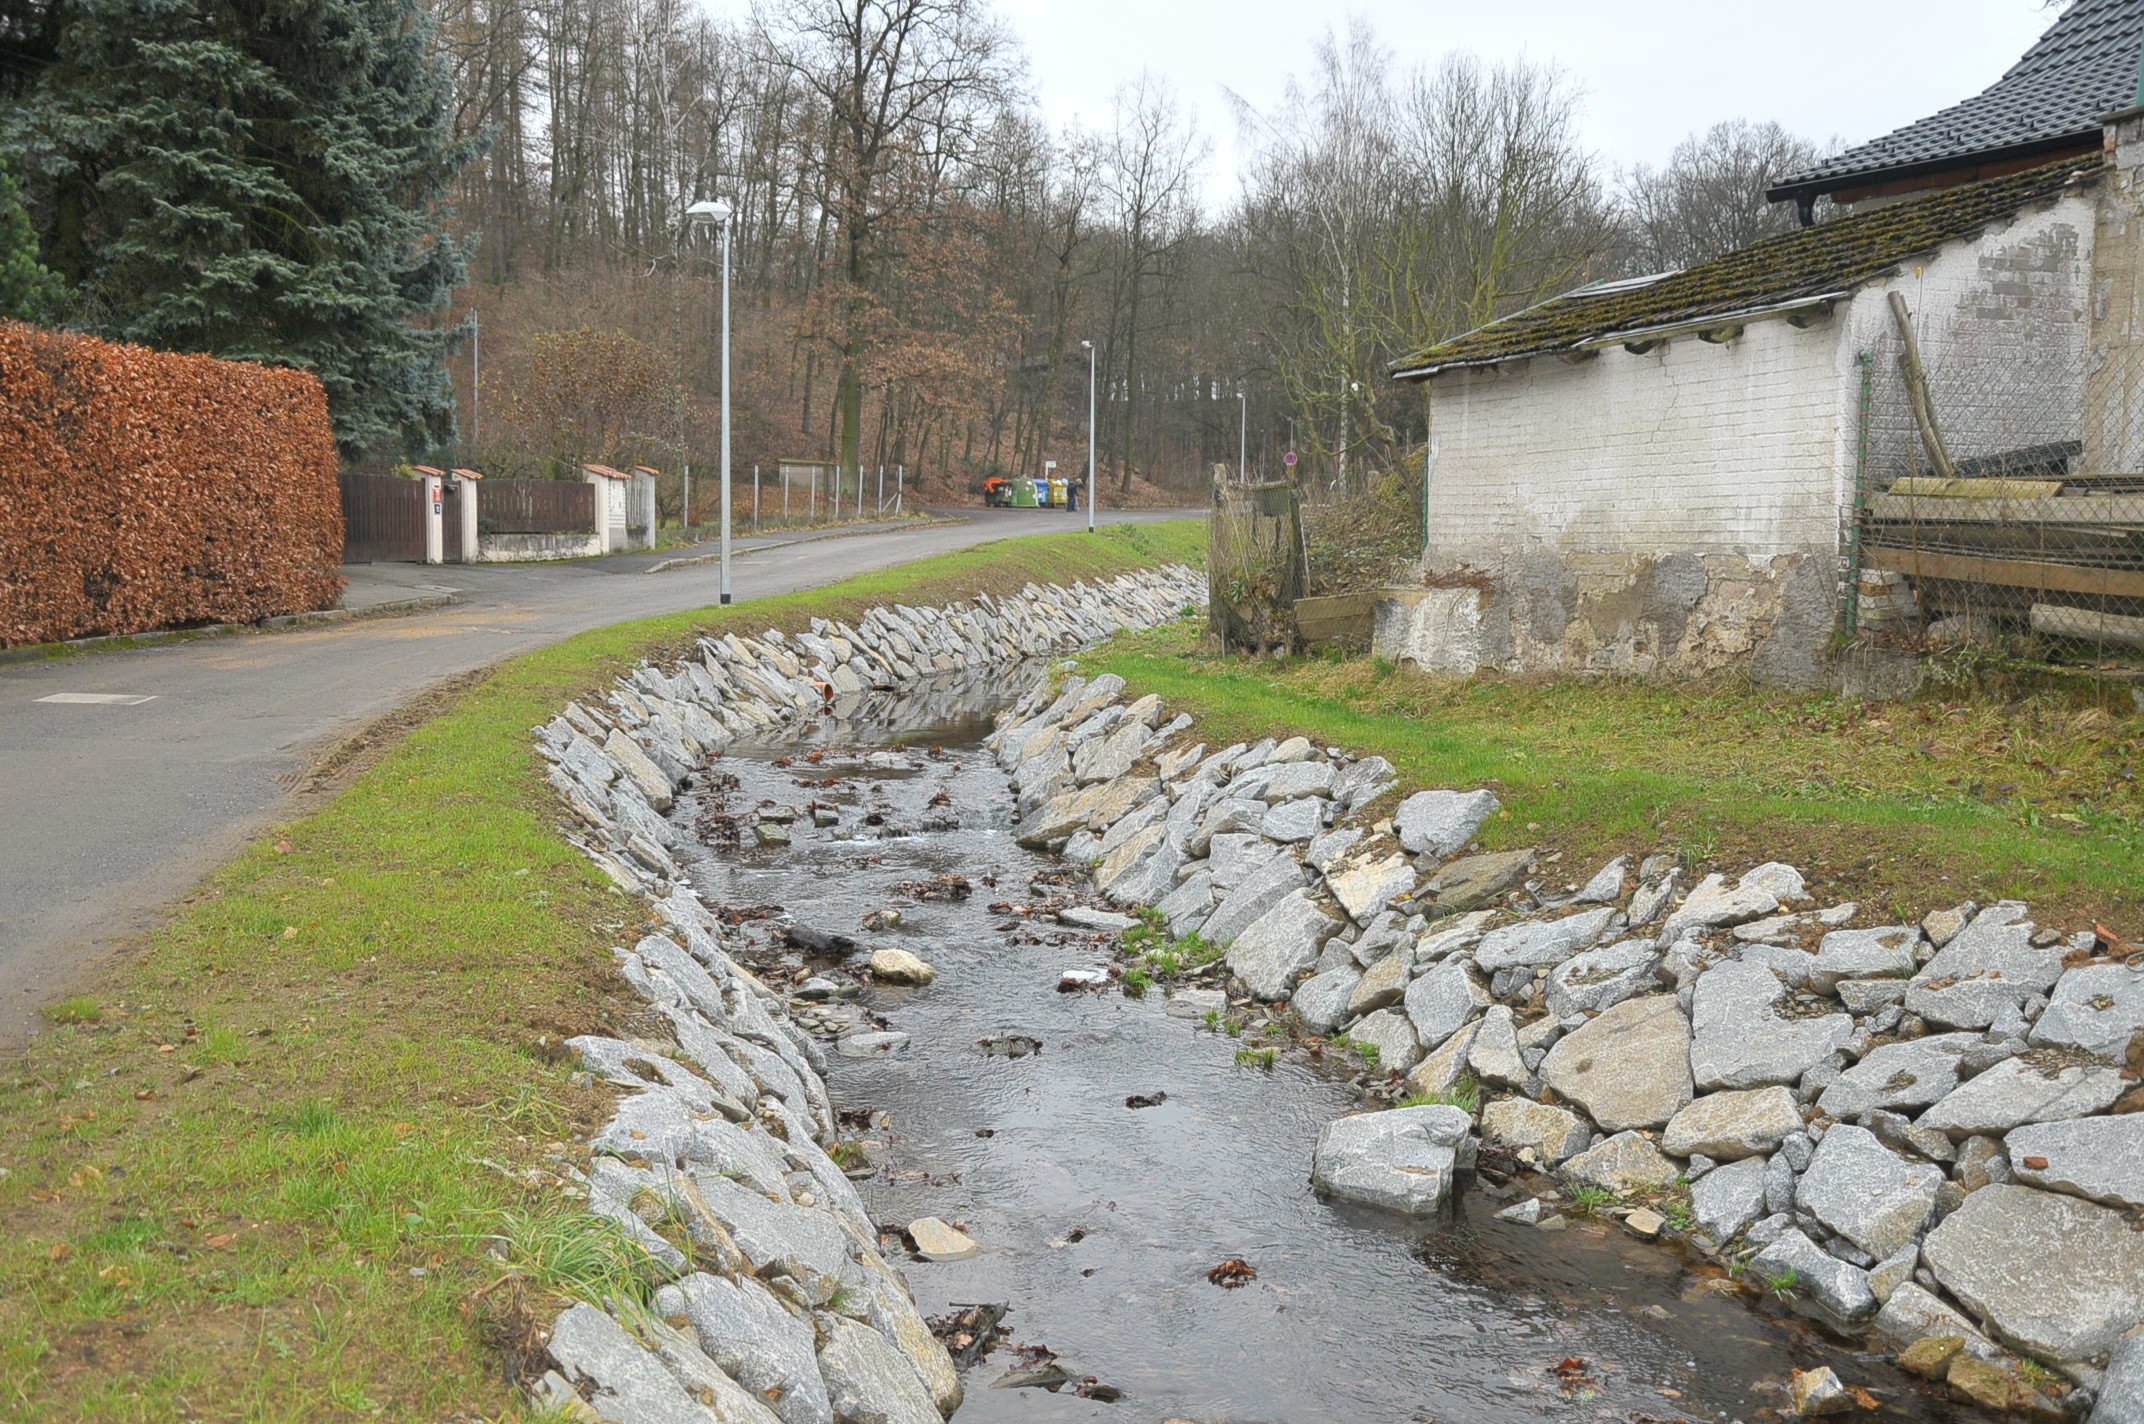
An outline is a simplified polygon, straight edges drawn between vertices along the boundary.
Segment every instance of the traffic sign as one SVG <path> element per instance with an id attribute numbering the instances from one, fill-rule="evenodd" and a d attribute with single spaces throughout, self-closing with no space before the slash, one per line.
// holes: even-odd
<path id="1" fill-rule="evenodd" d="M 1291 451 L 1283 455 L 1283 461 L 1286 466 L 1293 467 L 1298 463 L 1298 457 L 1295 452 Z"/>

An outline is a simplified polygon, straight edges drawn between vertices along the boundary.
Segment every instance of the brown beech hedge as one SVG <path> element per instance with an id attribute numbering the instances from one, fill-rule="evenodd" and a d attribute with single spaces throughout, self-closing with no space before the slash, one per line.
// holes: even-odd
<path id="1" fill-rule="evenodd" d="M 0 646 L 261 618 L 331 606 L 344 586 L 339 570 L 344 537 L 335 452 L 323 389 L 311 373 L 163 352 L 13 324 L 0 324 Z"/>

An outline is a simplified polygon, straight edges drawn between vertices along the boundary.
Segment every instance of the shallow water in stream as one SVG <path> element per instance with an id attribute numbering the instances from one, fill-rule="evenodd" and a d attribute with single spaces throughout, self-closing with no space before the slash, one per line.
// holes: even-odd
<path id="1" fill-rule="evenodd" d="M 841 825 L 816 829 L 804 811 L 787 849 L 687 846 L 678 856 L 710 905 L 778 905 L 795 924 L 917 952 L 940 972 L 924 989 L 870 988 L 849 1004 L 912 1036 L 904 1052 L 859 1062 L 830 1054 L 835 1103 L 890 1114 L 886 1128 L 863 1130 L 881 1173 L 858 1185 L 880 1224 L 937 1216 L 962 1222 L 987 1249 L 967 1262 L 923 1263 L 890 1246 L 927 1316 L 970 1302 L 1009 1302 L 1010 1341 L 1048 1346 L 1066 1369 L 1124 1391 L 1119 1403 L 989 1384 L 1018 1362 L 1008 1344 L 969 1371 L 959 1421 L 1291 1421 L 1740 1420 L 1792 1417 L 1782 1388 L 1791 1368 L 1828 1364 L 1877 1395 L 1884 1419 L 1974 1417 L 1918 1391 L 1905 1376 L 1744 1295 L 1721 1295 L 1675 1250 L 1637 1241 L 1605 1221 L 1552 1232 L 1490 1219 L 1507 1201 L 1479 1182 L 1460 1195 L 1452 1220 L 1426 1223 L 1320 1201 L 1307 1182 L 1319 1127 L 1355 1105 L 1339 1077 L 1284 1051 L 1272 1071 L 1236 1065 L 1237 1041 L 1170 1012 L 1164 994 L 1056 993 L 1061 970 L 1111 962 L 1098 938 L 988 910 L 1063 893 L 1029 878 L 1059 872 L 1055 860 L 1015 846 L 1007 781 L 979 745 L 994 711 L 1032 686 L 1040 667 L 883 698 L 759 747 L 735 746 L 712 770 L 738 779 L 727 806 L 838 804 Z M 823 785 L 844 752 L 907 744 L 921 770 L 854 772 Z M 1041 1040 L 1040 1053 L 1012 1059 L 982 1052 L 977 1041 L 1010 1032 Z M 1208 1284 L 1206 1271 L 1233 1256 L 1256 1267 L 1257 1280 L 1238 1290 Z M 953 874 L 975 881 L 967 900 L 918 898 L 912 885 Z M 673 816 L 690 828 L 719 777 L 703 775 Z M 888 905 L 902 910 L 898 928 L 867 933 L 862 916 Z M 773 963 L 785 955 L 771 921 L 747 922 Z M 1159 1106 L 1129 1109 L 1127 1096 L 1165 1094 Z"/>

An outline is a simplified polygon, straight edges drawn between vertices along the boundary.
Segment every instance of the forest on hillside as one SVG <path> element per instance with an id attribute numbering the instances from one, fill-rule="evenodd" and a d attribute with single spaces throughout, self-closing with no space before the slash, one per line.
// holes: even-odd
<path id="1" fill-rule="evenodd" d="M 432 230 L 380 239 L 398 268 L 366 310 L 412 331 L 392 373 L 370 376 L 377 416 L 343 443 L 359 464 L 421 455 L 519 477 L 564 472 L 586 461 L 709 469 L 717 447 L 719 244 L 685 209 L 708 198 L 731 206 L 735 468 L 800 458 L 903 470 L 911 490 L 970 496 L 988 474 L 1083 466 L 1091 360 L 1104 497 L 1175 500 L 1201 490 L 1215 462 L 1277 476 L 1284 450 L 1319 487 L 1354 486 L 1396 466 L 1422 434 L 1419 398 L 1382 375 L 1392 356 L 1591 279 L 1683 265 L 1792 223 L 1761 199 L 1765 183 L 1818 151 L 1775 125 L 1730 121 L 1693 135 L 1662 169 L 1615 170 L 1581 143 L 1575 88 L 1549 66 L 1395 55 L 1360 21 L 1302 55 L 1302 77 L 1269 106 L 1176 93 L 1151 74 L 1125 86 L 1094 128 L 1055 125 L 1031 98 L 1020 38 L 979 0 L 762 0 L 737 21 L 673 0 L 326 0 L 315 11 L 372 30 L 366 105 L 434 128 L 421 143 L 366 151 Z M 75 285 L 70 324 L 158 344 L 283 360 L 236 315 L 216 326 L 200 310 L 253 299 L 240 278 L 162 305 L 161 327 L 130 308 L 158 279 L 86 249 L 103 206 L 187 210 L 142 191 L 200 181 L 165 164 L 69 156 L 96 121 L 84 61 L 69 92 L 63 78 L 91 18 L 171 25 L 150 0 L 8 0 L 0 6 L 1 131 L 46 263 Z M 264 111 L 309 101 L 303 81 L 346 103 L 333 23 L 261 64 Z M 249 6 L 203 0 L 192 29 L 259 56 Z M 1237 182 L 1210 181 L 1217 133 L 1243 146 Z M 152 246 L 139 215 L 105 244 L 114 253 Z M 282 198 L 238 192 L 242 229 Z M 217 251 L 228 236 L 180 225 L 175 241 Z M 246 116 L 226 148 L 243 149 L 269 127 Z M 294 360 L 321 366 L 319 332 Z M 344 200 L 299 194 L 316 211 Z"/>

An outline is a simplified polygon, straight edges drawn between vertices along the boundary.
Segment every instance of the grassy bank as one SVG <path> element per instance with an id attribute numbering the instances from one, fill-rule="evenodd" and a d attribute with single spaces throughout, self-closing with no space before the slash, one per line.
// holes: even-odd
<path id="1" fill-rule="evenodd" d="M 1397 671 L 1372 659 L 1223 660 L 1201 653 L 1196 630 L 1180 627 L 1113 644 L 1088 661 L 1201 716 L 1210 743 L 1298 731 L 1393 760 L 1409 788 L 1491 786 L 1506 808 L 1482 833 L 1492 849 L 1534 845 L 1562 855 L 1550 874 L 1577 881 L 1612 853 L 1667 851 L 1732 872 L 1764 858 L 1795 862 L 1833 899 L 1855 898 L 1900 918 L 1968 898 L 2029 898 L 2050 922 L 2082 928 L 2098 918 L 2137 937 L 2144 929 L 2133 908 L 2144 882 L 2144 804 L 2135 773 L 2144 756 L 2144 723 L 2052 696 L 2008 702 L 1878 704 L 1725 683 L 1702 687 L 1486 678 L 1460 682 Z"/>
<path id="2" fill-rule="evenodd" d="M 317 813 L 275 830 L 203 886 L 112 980 L 51 1008 L 54 1027 L 7 1069 L 0 1097 L 0 1417 L 23 1420 L 518 1418 L 508 1374 L 551 1298 L 622 1278 L 628 1265 L 613 1239 L 579 1217 L 549 1174 L 576 1134 L 608 1114 L 606 1094 L 572 1087 L 559 1041 L 581 1032 L 634 1033 L 641 1007 L 611 971 L 608 947 L 638 934 L 639 914 L 554 833 L 557 814 L 527 729 L 647 654 L 688 644 L 704 628 L 802 627 L 811 616 L 854 616 L 878 601 L 924 604 L 1199 556 L 1205 529 L 1194 523 L 1120 527 L 990 544 L 806 593 L 601 629 L 512 661 L 465 689 Z"/>

